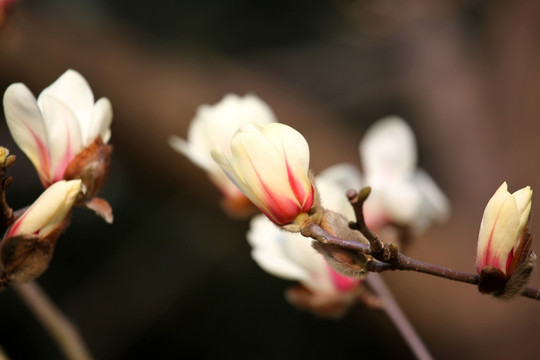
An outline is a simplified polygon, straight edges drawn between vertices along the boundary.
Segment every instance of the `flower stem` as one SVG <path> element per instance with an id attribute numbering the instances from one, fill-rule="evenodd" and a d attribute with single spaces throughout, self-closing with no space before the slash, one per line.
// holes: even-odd
<path id="1" fill-rule="evenodd" d="M 451 280 L 477 285 L 479 278 L 477 274 L 468 273 L 433 264 L 427 263 L 407 256 L 399 252 L 395 252 L 388 260 L 384 261 L 374 258 L 370 259 L 366 266 L 367 270 L 371 272 L 381 272 L 394 270 L 413 271 L 419 272 Z M 355 251 L 364 258 L 364 254 L 374 256 L 369 245 L 362 243 L 330 235 L 326 231 L 316 224 L 311 224 L 305 228 L 301 232 L 303 236 L 310 237 L 318 241 L 323 244 L 335 245 Z M 519 295 L 540 301 L 540 289 L 528 287 Z"/>
<path id="2" fill-rule="evenodd" d="M 401 309 L 380 275 L 376 273 L 371 273 L 367 278 L 367 282 L 369 285 L 384 302 L 383 306 L 384 310 L 415 356 L 418 360 L 429 360 L 433 358 L 429 351 Z"/>
<path id="3" fill-rule="evenodd" d="M 11 285 L 15 291 L 39 320 L 56 342 L 60 349 L 68 359 L 77 360 L 91 360 L 92 357 L 83 340 L 75 327 L 70 321 L 52 302 L 36 282 L 32 281 L 24 284 L 18 284 L 12 283 Z"/>

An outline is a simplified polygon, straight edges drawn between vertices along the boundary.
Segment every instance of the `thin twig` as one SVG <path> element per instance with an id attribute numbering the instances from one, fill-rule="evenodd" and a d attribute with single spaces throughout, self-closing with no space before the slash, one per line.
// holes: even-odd
<path id="1" fill-rule="evenodd" d="M 429 360 L 434 359 L 418 334 L 413 327 L 402 310 L 401 309 L 380 275 L 376 273 L 371 273 L 367 278 L 367 283 L 381 298 L 384 302 L 384 310 L 415 356 L 419 360 Z"/>
<path id="2" fill-rule="evenodd" d="M 390 260 L 384 261 L 373 258 L 368 262 L 366 267 L 369 272 L 381 272 L 394 270 L 413 271 L 419 272 L 451 280 L 477 285 L 479 277 L 475 274 L 460 271 L 437 265 L 424 262 L 407 256 L 399 252 L 391 256 Z M 351 250 L 355 250 L 364 257 L 366 255 L 375 255 L 371 252 L 371 248 L 365 244 L 333 236 L 329 234 L 319 226 L 315 224 L 311 224 L 302 230 L 302 235 L 319 241 L 324 244 L 337 245 Z M 540 289 L 528 287 L 519 295 L 540 301 Z"/>
<path id="3" fill-rule="evenodd" d="M 32 311 L 56 342 L 60 349 L 68 359 L 77 360 L 89 360 L 93 359 L 82 338 L 75 327 L 70 321 L 52 302 L 35 281 L 23 284 L 13 284 L 11 285 L 16 292 Z"/>

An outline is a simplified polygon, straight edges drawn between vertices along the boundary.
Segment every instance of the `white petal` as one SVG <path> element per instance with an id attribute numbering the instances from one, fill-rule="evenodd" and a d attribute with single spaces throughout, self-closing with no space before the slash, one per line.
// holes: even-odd
<path id="1" fill-rule="evenodd" d="M 196 165 L 209 172 L 214 172 L 216 168 L 216 163 L 211 157 L 211 149 L 206 153 L 202 151 L 191 143 L 177 136 L 170 136 L 168 140 L 169 145 L 174 149 L 185 156 Z M 222 171 L 218 165 L 217 170 Z"/>
<path id="2" fill-rule="evenodd" d="M 81 187 L 81 180 L 72 180 L 70 181 L 59 181 L 53 184 L 43 192 L 43 193 L 13 225 L 9 232 L 10 236 L 28 234 L 33 234 L 37 232 L 42 236 L 46 236 L 60 224 L 71 209 Z"/>
<path id="3" fill-rule="evenodd" d="M 263 215 L 258 215 L 251 220 L 250 229 L 247 234 L 248 241 L 253 248 L 252 256 L 257 263 L 267 272 L 278 277 L 290 280 L 305 280 L 308 276 L 308 272 L 296 262 L 284 254 L 283 242 L 287 240 L 287 234 L 282 232 Z"/>
<path id="4" fill-rule="evenodd" d="M 395 181 L 409 177 L 412 175 L 416 167 L 417 157 L 417 153 L 414 135 L 412 131 L 405 121 L 398 117 L 393 116 L 381 119 L 369 128 L 360 144 L 360 154 L 364 171 L 367 176 L 376 176 L 385 178 L 391 181 Z"/>
<path id="5" fill-rule="evenodd" d="M 70 161 L 82 150 L 82 140 L 79 125 L 72 111 L 62 102 L 51 95 L 46 94 L 41 96 L 41 105 L 43 116 L 47 129 L 49 138 L 50 148 L 51 167 L 50 174 L 53 181 L 57 181 L 63 178 L 63 174 Z"/>
<path id="6" fill-rule="evenodd" d="M 246 193 L 244 189 L 241 189 L 257 206 L 268 209 L 266 201 L 268 194 L 270 190 L 276 201 L 286 203 L 291 199 L 295 199 L 289 184 L 286 165 L 282 152 L 262 133 L 260 129 L 252 125 L 248 126 L 244 125 L 238 133 L 236 133 L 231 142 L 231 163 L 242 182 L 241 186 L 245 188 L 249 188 L 254 196 L 253 198 Z"/>
<path id="7" fill-rule="evenodd" d="M 274 123 L 268 125 L 263 128 L 262 132 L 274 145 L 278 151 L 282 153 L 290 169 L 294 174 L 301 175 L 304 182 L 304 186 L 307 188 L 310 184 L 307 173 L 309 169 L 310 153 L 308 143 L 300 132 L 286 125 L 278 123 Z"/>
<path id="8" fill-rule="evenodd" d="M 47 177 L 49 164 L 49 146 L 46 127 L 40 111 L 36 103 L 36 99 L 25 85 L 21 83 L 17 83 L 9 86 L 4 95 L 3 103 L 7 124 L 14 139 L 17 144 L 33 163 L 41 177 Z"/>
<path id="9" fill-rule="evenodd" d="M 89 125 L 88 133 L 87 137 L 83 137 L 84 144 L 85 147 L 91 144 L 100 135 L 103 143 L 107 143 L 109 140 L 111 135 L 111 131 L 110 129 L 113 115 L 111 102 L 106 98 L 100 98 L 93 107 L 91 118 L 91 121 Z M 83 136 L 84 135 L 84 131 L 82 131 Z"/>
<path id="10" fill-rule="evenodd" d="M 354 211 L 346 196 L 346 191 L 349 189 L 359 190 L 362 185 L 360 172 L 355 166 L 348 164 L 339 164 L 330 167 L 318 174 L 315 179 L 320 194 L 322 205 L 328 209 L 342 214 L 352 221 L 356 220 L 355 219 Z"/>
<path id="11" fill-rule="evenodd" d="M 517 191 L 512 194 L 516 202 L 517 207 L 520 218 L 520 224 L 518 232 L 520 233 L 528 222 L 529 216 L 531 209 L 532 191 L 529 186 L 521 189 Z"/>
<path id="12" fill-rule="evenodd" d="M 75 70 L 69 69 L 63 74 L 52 84 L 43 90 L 38 98 L 38 102 L 41 108 L 41 100 L 42 96 L 48 94 L 53 96 L 63 102 L 74 114 L 80 125 L 81 131 L 84 138 L 88 138 L 88 136 L 94 103 L 94 96 L 88 83 L 84 77 Z"/>
<path id="13" fill-rule="evenodd" d="M 381 197 L 384 205 L 383 205 L 387 212 L 389 217 L 395 222 L 399 224 L 413 224 L 417 215 L 419 215 L 419 211 L 422 204 L 422 196 L 416 186 L 411 182 L 402 182 L 384 190 Z"/>
<path id="14" fill-rule="evenodd" d="M 423 170 L 419 169 L 417 172 L 413 181 L 420 193 L 422 198 L 420 206 L 413 225 L 417 234 L 423 231 L 434 221 L 441 223 L 447 220 L 450 215 L 450 203 L 442 191 L 438 187 L 429 175 Z"/>
<path id="15" fill-rule="evenodd" d="M 248 123 L 254 123 L 263 126 L 276 120 L 272 111 L 266 104 L 254 95 L 247 95 L 242 98 L 233 94 L 227 94 L 220 102 L 214 105 L 203 105 L 198 108 L 196 115 L 189 126 L 187 141 L 176 138 L 169 142 L 176 150 L 184 154 L 197 165 L 216 176 L 223 171 L 212 159 L 210 154 L 213 148 L 218 145 L 223 148 L 227 155 L 230 155 L 230 142 L 232 137 L 241 125 Z"/>
<path id="16" fill-rule="evenodd" d="M 333 292 L 335 289 L 330 274 L 330 268 L 322 256 L 315 251 L 311 246 L 311 241 L 298 234 L 286 232 L 282 231 L 273 224 L 262 214 L 253 218 L 250 225 L 250 229 L 247 235 L 249 242 L 253 248 L 252 256 L 257 263 L 266 271 L 273 275 L 290 280 L 297 280 L 314 291 Z"/>
<path id="17" fill-rule="evenodd" d="M 489 201 L 485 208 L 479 232 L 477 254 L 477 267 L 484 265 L 492 265 L 496 260 L 501 270 L 505 271 L 506 259 L 510 251 L 514 245 L 518 234 L 519 220 L 516 203 L 514 199 L 507 190 L 507 185 L 505 181 L 498 189 Z"/>

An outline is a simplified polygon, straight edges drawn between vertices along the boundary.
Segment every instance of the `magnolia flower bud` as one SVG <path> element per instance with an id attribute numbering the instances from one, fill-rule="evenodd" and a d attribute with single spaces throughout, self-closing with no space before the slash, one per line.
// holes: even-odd
<path id="1" fill-rule="evenodd" d="M 101 98 L 95 103 L 93 93 L 84 77 L 74 70 L 68 70 L 51 85 L 43 90 L 37 99 L 23 83 L 16 83 L 9 86 L 4 95 L 3 103 L 7 124 L 16 143 L 34 164 L 42 183 L 46 188 L 60 180 L 82 179 L 81 198 L 76 202 L 81 205 L 86 203 L 109 222 L 112 222 L 112 211 L 108 205 L 98 209 L 91 201 L 103 184 L 109 170 L 112 146 L 107 144 L 111 135 L 112 108 L 109 99 Z M 104 199 L 97 202 L 103 203 Z"/>
<path id="2" fill-rule="evenodd" d="M 216 146 L 212 151 L 212 156 L 236 185 L 271 221 L 280 226 L 290 225 L 300 225 L 307 217 L 315 202 L 315 193 L 308 173 L 309 169 L 309 147 L 303 136 L 297 131 L 286 125 L 278 123 L 272 123 L 263 127 L 253 124 L 245 124 L 236 132 L 231 141 L 230 150 L 230 158 L 221 146 Z"/>
<path id="3" fill-rule="evenodd" d="M 50 186 L 8 229 L 0 245 L 0 261 L 3 273 L 12 281 L 21 282 L 26 282 L 40 275 L 47 268 L 57 238 L 67 225 L 67 219 L 81 189 L 81 180 L 72 180 L 70 181 L 59 181 Z"/>
<path id="4" fill-rule="evenodd" d="M 277 120 L 269 106 L 256 96 L 248 95 L 242 97 L 232 94 L 227 94 L 220 102 L 214 105 L 203 105 L 199 107 L 196 114 L 189 127 L 187 141 L 176 136 L 170 137 L 169 143 L 173 148 L 187 157 L 195 164 L 206 171 L 212 181 L 222 193 L 224 197 L 223 205 L 228 212 L 233 215 L 242 215 L 246 213 L 251 213 L 250 209 L 254 208 L 250 202 L 227 176 L 216 162 L 211 157 L 211 149 L 219 144 L 223 149 L 229 149 L 231 138 L 242 124 L 253 123 L 263 126 Z"/>
<path id="5" fill-rule="evenodd" d="M 286 293 L 287 300 L 295 306 L 315 313 L 321 316 L 337 317 L 345 313 L 356 300 L 358 295 L 358 285 L 362 281 L 359 277 L 354 278 L 343 275 L 333 269 L 325 257 L 315 251 L 310 240 L 296 233 L 282 231 L 261 214 L 252 219 L 247 237 L 249 242 L 253 248 L 252 257 L 267 272 L 279 277 L 300 282 L 300 285 L 289 288 Z M 325 206 L 333 210 L 346 213 L 350 220 L 354 219 L 354 213 L 346 211 L 351 208 L 344 194 L 347 188 L 360 186 L 358 171 L 351 165 L 337 165 L 326 170 L 315 178 L 320 192 L 326 201 Z"/>
<path id="6" fill-rule="evenodd" d="M 484 293 L 492 293 L 498 297 L 508 298 L 517 294 L 523 289 L 534 266 L 535 255 L 530 250 L 531 238 L 527 230 L 527 226 L 531 209 L 532 190 L 528 186 L 511 194 L 507 191 L 507 185 L 505 181 L 498 189 L 488 203 L 484 211 L 479 233 L 476 264 L 477 270 L 480 276 L 479 290 Z"/>

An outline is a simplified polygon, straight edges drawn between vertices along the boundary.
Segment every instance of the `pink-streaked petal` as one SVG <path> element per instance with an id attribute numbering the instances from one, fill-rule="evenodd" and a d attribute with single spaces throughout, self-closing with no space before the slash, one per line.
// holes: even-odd
<path id="1" fill-rule="evenodd" d="M 77 71 L 70 69 L 63 74 L 52 84 L 42 91 L 38 98 L 38 103 L 41 108 L 41 97 L 47 94 L 53 96 L 65 104 L 73 113 L 80 124 L 80 128 L 83 129 L 83 135 L 87 136 L 90 125 L 94 103 L 94 96 L 88 83 L 84 77 Z"/>
<path id="2" fill-rule="evenodd" d="M 90 124 L 88 129 L 81 128 L 84 148 L 92 144 L 99 135 L 104 144 L 110 140 L 111 134 L 111 126 L 113 115 L 111 102 L 106 98 L 100 98 L 93 107 Z"/>
<path id="3" fill-rule="evenodd" d="M 416 168 L 417 154 L 415 139 L 412 131 L 405 121 L 400 118 L 395 116 L 391 116 L 382 119 L 378 121 L 369 128 L 360 144 L 360 155 L 364 171 L 367 175 L 388 178 L 392 181 L 396 181 L 410 177 Z"/>
<path id="4" fill-rule="evenodd" d="M 290 187 L 292 191 L 299 203 L 305 211 L 310 209 L 313 198 L 313 191 L 308 175 L 310 155 L 308 143 L 302 135 L 296 130 L 284 124 L 275 123 L 264 127 L 263 133 L 283 155 L 286 165 Z"/>
<path id="5" fill-rule="evenodd" d="M 50 163 L 47 132 L 43 117 L 36 103 L 36 99 L 27 87 L 21 83 L 17 83 L 9 86 L 4 95 L 3 103 L 7 124 L 14 139 L 18 146 L 28 157 L 34 165 L 42 181 L 46 181 L 48 177 Z"/>
<path id="6" fill-rule="evenodd" d="M 239 132 L 233 137 L 231 144 L 231 151 L 232 163 L 236 172 L 242 180 L 251 190 L 256 198 L 249 198 L 260 208 L 274 214 L 280 213 L 280 217 L 287 219 L 283 221 L 291 221 L 294 217 L 294 213 L 298 214 L 303 205 L 292 191 L 287 170 L 287 165 L 280 149 L 276 148 L 272 142 L 256 126 L 243 126 Z"/>
<path id="7" fill-rule="evenodd" d="M 29 234 L 38 234 L 41 236 L 46 236 L 60 224 L 71 209 L 80 191 L 81 185 L 81 180 L 73 180 L 69 181 L 60 181 L 55 183 L 45 190 L 42 194 L 8 230 L 7 237 Z"/>
<path id="8" fill-rule="evenodd" d="M 52 96 L 46 94 L 41 96 L 41 105 L 43 117 L 47 128 L 50 146 L 50 157 L 51 161 L 50 168 L 50 175 L 53 182 L 63 179 L 65 170 L 71 161 L 82 149 L 82 140 L 79 125 L 73 113 L 64 103 Z"/>
<path id="9" fill-rule="evenodd" d="M 351 290 L 355 287 L 360 283 L 360 279 L 351 278 L 338 273 L 328 265 L 328 270 L 331 276 L 334 285 L 337 291 L 342 292 L 346 292 Z"/>
<path id="10" fill-rule="evenodd" d="M 493 266 L 500 269 L 505 273 L 507 260 L 518 236 L 519 221 L 519 217 L 515 200 L 506 190 L 506 184 L 503 184 L 489 202 L 485 209 L 480 231 L 478 244 L 477 263 L 477 270 L 480 271 L 485 266 Z"/>

